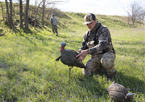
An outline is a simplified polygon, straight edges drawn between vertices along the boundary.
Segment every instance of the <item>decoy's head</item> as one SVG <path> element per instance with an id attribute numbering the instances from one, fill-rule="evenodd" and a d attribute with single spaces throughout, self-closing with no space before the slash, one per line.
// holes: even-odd
<path id="1" fill-rule="evenodd" d="M 134 97 L 132 97 L 136 94 L 132 93 L 127 93 L 126 97 L 127 95 L 127 99 L 134 99 Z"/>
<path id="2" fill-rule="evenodd" d="M 60 46 L 66 46 L 66 43 L 64 42 L 59 43 L 62 45 Z"/>
<path id="3" fill-rule="evenodd" d="M 60 51 L 64 51 L 63 50 L 66 45 L 66 43 L 64 42 L 59 43 L 61 44 L 61 48 Z"/>

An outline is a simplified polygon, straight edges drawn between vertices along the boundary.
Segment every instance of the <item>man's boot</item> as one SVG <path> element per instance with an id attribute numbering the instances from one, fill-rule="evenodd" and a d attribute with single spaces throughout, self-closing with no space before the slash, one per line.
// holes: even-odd
<path id="1" fill-rule="evenodd" d="M 116 73 L 115 69 L 113 68 L 109 70 L 107 70 L 107 80 L 111 80 L 115 77 Z"/>

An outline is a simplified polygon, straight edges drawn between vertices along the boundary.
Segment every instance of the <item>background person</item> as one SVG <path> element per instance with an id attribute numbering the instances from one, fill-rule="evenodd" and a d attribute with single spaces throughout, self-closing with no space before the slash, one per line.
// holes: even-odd
<path id="1" fill-rule="evenodd" d="M 91 13 L 89 13 L 84 17 L 85 23 L 83 24 L 87 25 L 87 26 L 89 30 L 85 33 L 83 43 L 82 41 L 82 46 L 79 50 L 80 54 L 78 55 L 77 56 L 80 61 L 84 60 L 88 53 L 89 54 L 91 55 L 91 58 L 87 61 L 85 70 L 84 68 L 83 70 L 83 74 L 84 72 L 85 76 L 91 76 L 95 73 L 103 69 L 104 67 L 107 71 L 107 79 L 111 79 L 113 78 L 115 74 L 114 63 L 116 57 L 115 56 L 115 51 L 112 44 L 110 32 L 109 32 L 108 28 L 102 25 L 101 24 L 98 20 L 97 22 L 95 15 Z"/>
<path id="2" fill-rule="evenodd" d="M 57 37 L 58 35 L 57 26 L 58 22 L 57 18 L 53 15 L 55 14 L 52 14 L 50 20 L 52 26 L 52 30 L 55 35 L 55 32 Z"/>

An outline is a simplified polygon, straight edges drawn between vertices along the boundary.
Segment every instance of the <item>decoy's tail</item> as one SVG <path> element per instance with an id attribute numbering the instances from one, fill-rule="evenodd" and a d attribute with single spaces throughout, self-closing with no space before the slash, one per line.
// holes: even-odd
<path id="1" fill-rule="evenodd" d="M 60 56 L 56 59 L 54 60 L 56 61 L 60 61 L 58 60 L 62 57 Z"/>

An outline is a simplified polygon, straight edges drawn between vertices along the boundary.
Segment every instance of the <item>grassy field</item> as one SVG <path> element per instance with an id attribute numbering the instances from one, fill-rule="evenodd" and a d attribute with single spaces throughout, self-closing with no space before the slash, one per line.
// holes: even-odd
<path id="1" fill-rule="evenodd" d="M 53 34 L 50 26 L 45 26 L 45 28 L 37 28 L 30 26 L 30 31 L 18 28 L 21 32 L 15 33 L 6 26 L 4 25 L 4 21 L 0 20 L 0 33 L 6 36 L 0 36 L 0 102 L 39 102 L 111 102 L 111 100 L 107 93 L 107 87 L 114 81 L 107 81 L 106 76 L 96 75 L 90 78 L 85 79 L 82 73 L 82 69 L 74 67 L 71 72 L 71 78 L 69 78 L 69 67 L 59 62 L 54 61 L 60 54 L 60 43 L 65 41 L 67 45 L 65 49 L 72 49 L 77 51 L 81 46 L 83 34 L 87 31 L 87 27 L 82 25 L 84 21 L 83 22 L 83 18 L 85 14 L 81 13 L 65 13 L 69 18 L 60 18 L 58 28 L 59 35 L 58 37 Z M 117 74 L 114 80 L 118 83 L 123 85 L 127 88 L 131 88 L 131 92 L 135 93 L 135 99 L 131 102 L 145 102 L 145 26 L 137 27 L 133 26 L 126 23 L 126 17 L 116 16 L 96 15 L 99 21 L 100 21 L 109 28 L 111 33 L 112 37 L 113 44 L 116 51 L 116 56 L 115 67 Z M 86 63 L 90 56 L 88 55 L 83 62 Z"/>

